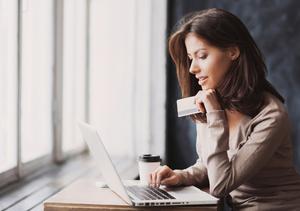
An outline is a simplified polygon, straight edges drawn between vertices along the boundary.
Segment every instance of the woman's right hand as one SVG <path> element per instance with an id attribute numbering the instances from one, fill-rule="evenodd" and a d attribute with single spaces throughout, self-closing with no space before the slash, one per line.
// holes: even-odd
<path id="1" fill-rule="evenodd" d="M 158 167 L 154 172 L 153 171 L 150 175 L 150 186 L 158 188 L 160 185 L 171 186 L 175 186 L 181 183 L 180 178 L 181 178 L 180 175 L 167 166 L 166 165 Z"/>

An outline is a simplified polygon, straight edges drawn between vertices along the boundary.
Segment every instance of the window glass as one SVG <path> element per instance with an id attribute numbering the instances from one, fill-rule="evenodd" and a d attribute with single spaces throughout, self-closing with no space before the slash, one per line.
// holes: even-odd
<path id="1" fill-rule="evenodd" d="M 21 14 L 22 15 L 21 32 L 21 107 L 21 154 L 22 162 L 26 162 L 51 153 L 52 149 L 52 94 L 53 57 L 54 44 L 53 19 L 53 0 L 27 0 L 23 2 Z"/>
<path id="2" fill-rule="evenodd" d="M 0 173 L 16 166 L 17 155 L 16 152 L 17 147 L 16 143 L 17 135 L 17 103 L 17 0 L 12 0 L 8 1 L 0 0 L 0 76 L 1 74 L 0 81 L 0 129 Z"/>
<path id="3" fill-rule="evenodd" d="M 63 97 L 62 101 L 63 105 L 63 131 L 62 135 L 63 145 L 63 152 L 84 148 L 84 144 L 81 138 L 77 124 L 78 121 L 85 121 L 86 95 L 86 28 L 86 0 L 64 0 L 64 20 L 63 29 L 64 33 L 63 40 Z"/>
<path id="4" fill-rule="evenodd" d="M 135 84 L 135 40 L 135 0 L 124 1 L 108 0 L 92 0 L 90 7 L 90 53 L 90 112 L 90 121 L 98 130 L 103 141 L 109 152 L 112 156 L 121 156 L 132 155 L 133 151 L 134 121 L 134 112 Z"/>

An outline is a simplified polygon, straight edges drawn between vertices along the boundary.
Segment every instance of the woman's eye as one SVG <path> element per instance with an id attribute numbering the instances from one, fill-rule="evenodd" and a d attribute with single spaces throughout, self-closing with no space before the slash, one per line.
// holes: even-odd
<path id="1" fill-rule="evenodd" d="M 198 59 L 206 59 L 207 57 L 207 55 L 203 55 L 198 57 L 200 58 Z"/>

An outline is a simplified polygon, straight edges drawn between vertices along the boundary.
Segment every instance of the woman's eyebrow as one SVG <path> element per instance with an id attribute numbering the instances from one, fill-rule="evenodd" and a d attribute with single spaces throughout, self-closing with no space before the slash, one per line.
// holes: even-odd
<path id="1" fill-rule="evenodd" d="M 194 53 L 191 54 L 197 54 L 198 52 L 202 50 L 207 50 L 204 48 L 201 48 L 197 49 Z M 192 55 L 190 54 L 192 53 L 187 52 L 187 55 Z"/>

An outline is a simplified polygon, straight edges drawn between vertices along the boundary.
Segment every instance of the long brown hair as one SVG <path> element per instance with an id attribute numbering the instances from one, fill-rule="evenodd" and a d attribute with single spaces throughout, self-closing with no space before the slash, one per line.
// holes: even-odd
<path id="1" fill-rule="evenodd" d="M 194 96 L 201 88 L 198 84 L 196 78 L 189 72 L 190 62 L 188 58 L 185 43 L 186 35 L 191 32 L 206 40 L 210 44 L 221 49 L 225 49 L 231 47 L 238 47 L 240 51 L 240 55 L 232 64 L 225 77 L 218 86 L 217 91 L 220 102 L 223 109 L 227 109 L 236 110 L 253 118 L 260 110 L 264 103 L 264 92 L 267 91 L 276 97 L 284 103 L 284 99 L 266 79 L 267 70 L 263 56 L 244 24 L 234 15 L 224 10 L 214 8 L 191 13 L 185 16 L 175 25 L 175 29 L 169 39 L 169 52 L 176 66 L 177 75 L 182 94 L 182 97 Z M 206 115 L 199 115 L 191 115 L 193 120 L 199 120 L 202 122 L 206 122 Z"/>

